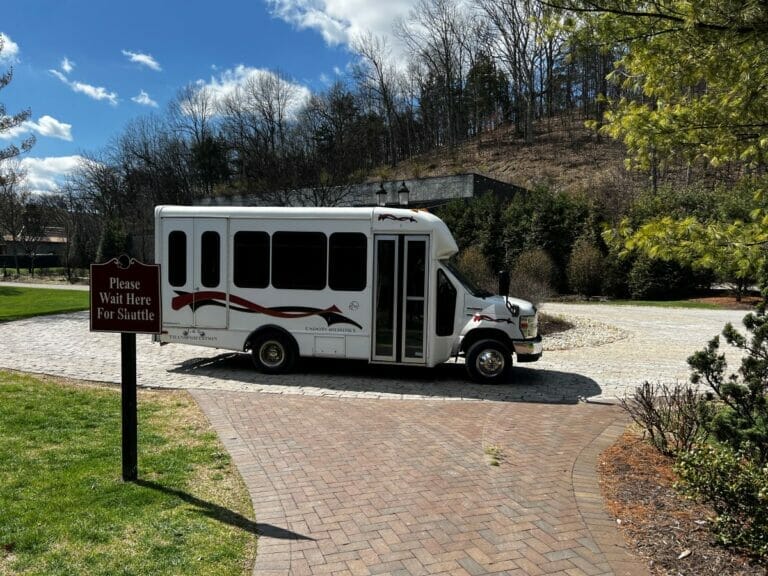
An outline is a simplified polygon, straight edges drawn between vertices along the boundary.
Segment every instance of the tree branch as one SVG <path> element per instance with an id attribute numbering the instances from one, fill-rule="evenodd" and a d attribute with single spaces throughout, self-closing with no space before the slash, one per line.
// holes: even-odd
<path id="1" fill-rule="evenodd" d="M 689 20 L 679 15 L 667 12 L 652 12 L 641 10 L 622 9 L 606 6 L 598 2 L 584 1 L 583 5 L 571 2 L 561 3 L 550 0 L 536 0 L 542 5 L 553 9 L 578 13 L 611 14 L 622 17 L 642 18 L 667 21 L 689 25 L 695 29 L 719 32 L 732 32 L 745 35 L 759 33 L 765 33 L 768 29 L 768 25 L 738 26 L 693 20 Z M 651 4 L 661 10 L 658 3 Z"/>

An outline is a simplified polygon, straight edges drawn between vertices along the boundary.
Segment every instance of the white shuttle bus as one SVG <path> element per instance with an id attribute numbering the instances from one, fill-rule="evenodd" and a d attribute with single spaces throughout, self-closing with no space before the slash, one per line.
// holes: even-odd
<path id="1" fill-rule="evenodd" d="M 506 296 L 495 296 L 471 286 L 448 261 L 459 250 L 445 223 L 429 212 L 392 208 L 273 208 L 158 206 L 155 211 L 155 255 L 161 265 L 162 333 L 154 338 L 161 343 L 180 343 L 251 352 L 255 365 L 265 373 L 289 372 L 299 356 L 359 359 L 375 363 L 433 367 L 455 356 L 464 356 L 470 377 L 479 382 L 504 382 L 515 357 L 517 362 L 537 361 L 543 353 L 536 309 L 530 302 L 506 297 L 508 285 L 499 289 Z"/>

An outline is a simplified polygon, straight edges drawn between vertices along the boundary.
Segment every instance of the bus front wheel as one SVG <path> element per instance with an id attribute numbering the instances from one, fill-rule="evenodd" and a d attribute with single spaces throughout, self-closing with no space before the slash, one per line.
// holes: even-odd
<path id="1" fill-rule="evenodd" d="M 471 345 L 466 355 L 466 368 L 472 380 L 479 383 L 500 383 L 506 380 L 512 364 L 511 354 L 505 345 L 495 340 L 488 339 L 479 341 Z"/>

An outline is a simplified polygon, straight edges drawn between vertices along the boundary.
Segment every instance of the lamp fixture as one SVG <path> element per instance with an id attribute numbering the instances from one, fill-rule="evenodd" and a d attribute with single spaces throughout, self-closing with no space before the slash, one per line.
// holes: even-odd
<path id="1" fill-rule="evenodd" d="M 387 192 L 382 183 L 380 183 L 380 188 L 376 191 L 377 205 L 382 207 L 386 205 L 387 196 Z"/>
<path id="2" fill-rule="evenodd" d="M 409 202 L 409 190 L 406 185 L 404 181 L 403 181 L 401 186 L 398 191 L 398 201 L 401 206 L 407 206 Z"/>

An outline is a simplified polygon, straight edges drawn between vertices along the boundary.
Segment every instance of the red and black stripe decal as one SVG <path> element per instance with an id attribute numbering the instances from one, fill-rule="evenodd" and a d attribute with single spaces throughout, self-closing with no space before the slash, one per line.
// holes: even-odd
<path id="1" fill-rule="evenodd" d="M 334 305 L 325 309 L 306 307 L 265 307 L 237 296 L 215 291 L 205 291 L 192 293 L 176 291 L 177 296 L 172 299 L 172 309 L 179 310 L 188 306 L 194 310 L 207 306 L 219 306 L 223 307 L 229 304 L 230 309 L 242 312 L 266 315 L 272 317 L 286 319 L 295 319 L 319 316 L 326 320 L 328 326 L 339 324 L 350 324 L 362 330 L 361 325 L 342 314 L 340 309 Z"/>
<path id="2" fill-rule="evenodd" d="M 507 318 L 496 318 L 486 315 L 476 314 L 472 317 L 474 322 L 488 321 L 497 323 L 501 322 L 505 322 L 511 324 L 515 323 L 511 319 Z"/>

